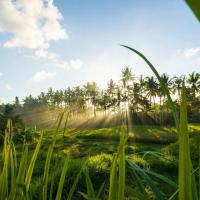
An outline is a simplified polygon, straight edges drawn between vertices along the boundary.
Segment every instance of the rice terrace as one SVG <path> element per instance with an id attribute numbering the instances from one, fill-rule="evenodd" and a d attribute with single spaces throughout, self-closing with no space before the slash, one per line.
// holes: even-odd
<path id="1" fill-rule="evenodd" d="M 0 70 L 0 200 L 127 200 L 200 200 L 200 23 L 200 0 L 171 0 L 167 1 L 137 0 L 71 0 L 66 1 L 56 0 L 0 0 L 0 53 L 1 57 Z"/>

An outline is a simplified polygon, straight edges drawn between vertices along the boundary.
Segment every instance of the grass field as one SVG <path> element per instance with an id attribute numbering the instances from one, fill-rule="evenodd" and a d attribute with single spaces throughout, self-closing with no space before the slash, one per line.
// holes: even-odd
<path id="1" fill-rule="evenodd" d="M 118 127 L 112 128 L 86 129 L 69 128 L 64 133 L 61 129 L 57 136 L 56 144 L 53 153 L 50 170 L 51 177 L 49 183 L 49 185 L 54 177 L 54 181 L 59 181 L 59 179 L 63 162 L 63 158 L 70 154 L 71 160 L 64 186 L 63 193 L 67 193 L 75 178 L 84 162 L 88 159 L 88 165 L 90 176 L 96 190 L 100 187 L 101 183 L 105 181 L 105 189 L 102 195 L 107 197 L 109 185 L 109 176 L 112 159 L 117 150 L 119 143 L 119 133 L 116 131 Z M 170 126 L 133 126 L 130 128 L 129 137 L 126 147 L 126 155 L 137 164 L 144 169 L 150 169 L 165 176 L 177 183 L 178 161 L 178 145 L 177 140 L 178 138 L 174 128 Z M 35 165 L 31 187 L 33 199 L 39 199 L 39 186 L 41 182 L 48 148 L 52 140 L 54 129 L 49 129 L 44 132 L 43 142 Z M 189 129 L 191 144 L 191 153 L 194 165 L 197 165 L 198 159 L 198 153 L 197 148 L 200 137 L 200 125 L 196 124 L 190 124 Z M 167 184 L 163 184 L 160 180 L 154 178 L 155 182 L 167 198 L 173 193 L 175 189 Z M 86 188 L 83 176 L 79 181 L 77 189 L 74 196 L 74 199 L 83 199 L 79 192 L 85 192 Z M 34 140 L 29 145 L 29 155 L 35 149 L 36 143 L 39 137 L 39 129 L 34 134 Z M 22 150 L 22 144 L 16 144 L 16 149 L 18 153 L 20 157 Z M 126 184 L 132 183 L 132 179 L 126 179 Z M 153 198 L 153 196 L 150 189 L 148 190 L 149 196 Z M 55 191 L 58 186 L 55 184 Z M 130 191 L 126 191 L 127 195 Z"/>

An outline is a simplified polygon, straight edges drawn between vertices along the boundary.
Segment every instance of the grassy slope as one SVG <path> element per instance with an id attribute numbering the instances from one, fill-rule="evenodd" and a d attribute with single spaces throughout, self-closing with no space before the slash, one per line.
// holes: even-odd
<path id="1" fill-rule="evenodd" d="M 80 168 L 84 160 L 89 156 L 89 166 L 92 179 L 96 184 L 96 189 L 101 185 L 99 184 L 108 178 L 109 169 L 113 153 L 116 153 L 119 142 L 119 135 L 115 131 L 116 128 L 82 129 L 69 128 L 65 133 L 63 138 L 63 133 L 61 130 L 58 136 L 55 149 L 53 154 L 52 174 L 60 174 L 60 166 L 62 162 L 62 158 L 71 153 L 72 159 L 70 169 L 68 173 L 65 185 L 66 191 L 68 186 L 72 183 L 73 178 Z M 132 159 L 143 168 L 149 168 L 170 178 L 176 181 L 177 177 L 177 162 L 174 160 L 177 158 L 178 152 L 177 135 L 174 128 L 169 126 L 168 127 L 150 126 L 133 126 L 130 131 L 126 151 L 126 155 Z M 47 150 L 52 137 L 53 130 L 48 129 L 45 134 L 43 144 L 36 165 L 34 172 L 34 184 L 31 186 L 36 195 L 37 193 L 38 186 L 40 182 L 40 178 L 43 173 L 43 168 Z M 192 158 L 195 163 L 197 160 L 197 155 L 196 151 L 197 143 L 200 138 L 200 125 L 190 125 L 189 128 L 192 146 Z M 169 187 L 165 184 L 159 183 L 160 187 L 168 196 L 173 193 L 174 189 Z M 166 156 L 158 157 L 147 154 L 145 157 L 140 153 L 146 151 L 156 151 L 164 154 Z M 84 192 L 84 179 L 81 179 L 80 186 Z M 35 142 L 29 146 L 30 150 L 35 148 Z M 17 145 L 17 151 L 21 152 L 21 145 Z M 33 198 L 38 199 L 37 195 Z"/>

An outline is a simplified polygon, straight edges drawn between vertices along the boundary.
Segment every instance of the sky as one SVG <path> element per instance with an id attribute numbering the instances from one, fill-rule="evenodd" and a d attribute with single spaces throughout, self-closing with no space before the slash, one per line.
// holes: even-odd
<path id="1" fill-rule="evenodd" d="M 124 44 L 137 49 L 143 53 L 154 65 L 160 73 L 168 73 L 169 75 L 186 74 L 193 72 L 200 72 L 200 25 L 199 23 L 183 0 L 170 1 L 160 0 L 59 0 L 36 0 L 32 1 L 22 0 L 0 0 L 0 103 L 5 102 L 12 102 L 17 95 L 22 99 L 29 94 L 38 95 L 41 91 L 45 91 L 50 87 L 57 89 L 63 89 L 69 86 L 83 85 L 88 81 L 96 81 L 100 88 L 105 88 L 110 77 L 116 81 L 120 79 L 121 71 L 124 67 L 129 66 L 136 77 L 140 75 L 153 75 L 149 68 L 140 58 L 119 45 Z"/>

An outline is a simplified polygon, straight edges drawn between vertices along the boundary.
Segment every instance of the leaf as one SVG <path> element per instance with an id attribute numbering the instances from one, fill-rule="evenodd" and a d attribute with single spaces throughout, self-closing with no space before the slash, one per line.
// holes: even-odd
<path id="1" fill-rule="evenodd" d="M 61 198 L 63 187 L 65 179 L 66 174 L 68 167 L 69 162 L 69 158 L 68 156 L 65 160 L 61 175 L 60 179 L 57 193 L 56 198 L 56 200 L 60 200 Z"/>
<path id="2" fill-rule="evenodd" d="M 86 168 L 84 171 L 86 183 L 87 189 L 87 194 L 89 198 L 95 198 L 95 194 L 94 189 L 92 182 L 90 178 L 88 169 Z"/>
<path id="3" fill-rule="evenodd" d="M 124 131 L 122 131 L 121 134 L 120 142 L 119 159 L 119 182 L 118 195 L 118 199 L 120 200 L 124 200 L 124 196 L 125 184 L 125 152 L 124 145 L 125 147 L 124 135 Z"/>
<path id="4" fill-rule="evenodd" d="M 186 0 L 186 2 L 191 9 L 192 11 L 199 21 L 200 21 L 200 1 L 198 0 Z"/>
<path id="5" fill-rule="evenodd" d="M 79 180 L 81 176 L 83 168 L 84 168 L 85 164 L 83 164 L 83 166 L 78 174 L 77 173 L 76 179 L 75 179 L 73 184 L 68 194 L 67 200 L 71 200 L 77 186 Z"/>
<path id="6" fill-rule="evenodd" d="M 179 171 L 178 176 L 179 196 L 179 200 L 192 200 L 192 191 L 191 168 L 191 162 L 190 153 L 189 136 L 188 131 L 187 112 L 186 92 L 186 89 L 184 84 L 183 82 L 181 93 L 181 97 L 180 116 L 180 122 L 179 141 Z"/>
<path id="7" fill-rule="evenodd" d="M 146 62 L 157 78 L 161 86 L 167 97 L 169 104 L 170 107 L 173 114 L 174 120 L 175 120 L 175 124 L 178 132 L 179 129 L 179 124 L 178 113 L 170 95 L 169 89 L 168 88 L 163 81 L 159 74 L 155 68 L 151 63 L 143 54 L 136 50 L 132 48 L 125 45 L 120 45 L 132 51 L 138 55 Z"/>
<path id="8" fill-rule="evenodd" d="M 38 142 L 32 157 L 27 171 L 25 181 L 26 191 L 28 194 L 29 189 L 32 176 L 33 172 L 33 171 L 37 157 L 42 143 L 43 135 L 43 131 L 42 131 Z"/>
<path id="9" fill-rule="evenodd" d="M 54 147 L 56 142 L 56 138 L 59 131 L 60 126 L 64 115 L 64 112 L 63 112 L 60 117 L 58 123 L 58 124 L 53 136 L 52 143 L 49 148 L 48 151 L 46 160 L 45 165 L 43 179 L 43 186 L 42 191 L 43 189 L 42 195 L 42 199 L 45 200 L 47 199 L 47 191 L 48 183 L 48 179 L 50 164 L 51 159 Z"/>
<path id="10" fill-rule="evenodd" d="M 116 197 L 116 193 L 117 189 L 116 191 L 117 181 L 117 155 L 114 155 L 111 168 L 110 175 L 110 183 L 109 192 L 109 196 L 108 200 L 114 200 L 118 199 Z"/>
<path id="11" fill-rule="evenodd" d="M 163 199 L 163 196 L 160 191 L 156 186 L 152 179 L 137 165 L 130 160 L 128 159 L 126 159 L 127 162 L 129 166 L 129 168 L 137 173 L 142 177 L 143 177 L 143 178 L 152 190 L 154 192 L 156 199 L 161 200 Z"/>

